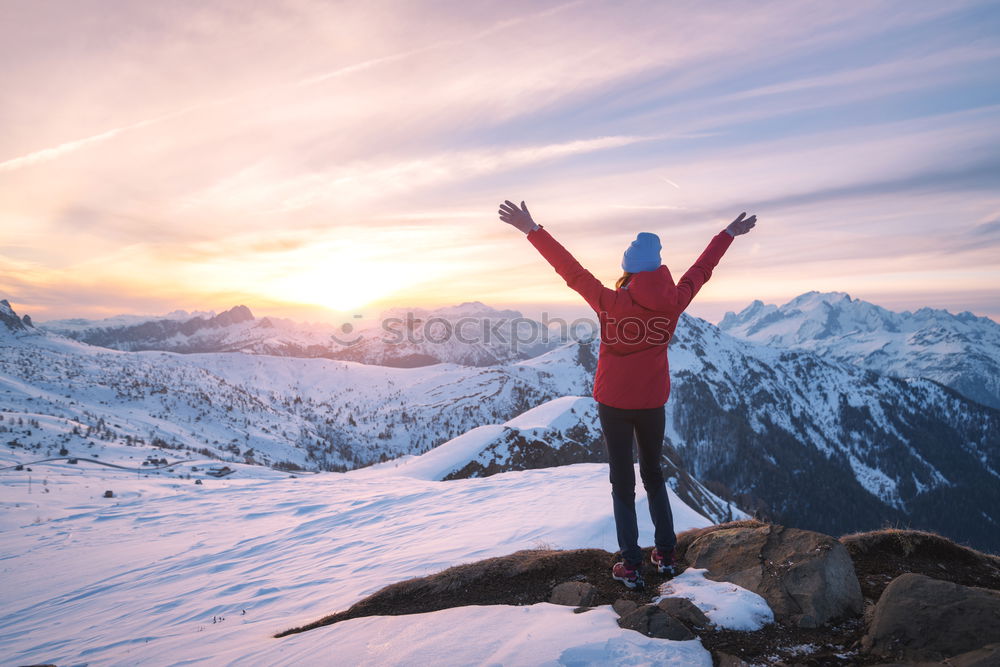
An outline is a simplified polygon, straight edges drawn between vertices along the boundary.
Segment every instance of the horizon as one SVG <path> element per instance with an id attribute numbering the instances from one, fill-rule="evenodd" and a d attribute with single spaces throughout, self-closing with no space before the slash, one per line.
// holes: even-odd
<path id="1" fill-rule="evenodd" d="M 34 324 L 42 326 L 55 322 L 67 322 L 75 320 L 97 322 L 119 318 L 135 318 L 164 319 L 180 314 L 189 319 L 200 317 L 209 318 L 239 308 L 248 308 L 255 320 L 268 318 L 284 320 L 307 326 L 335 326 L 347 323 L 364 326 L 373 325 L 390 310 L 399 309 L 425 310 L 430 312 L 472 304 L 478 304 L 497 311 L 512 310 L 527 318 L 541 320 L 543 316 L 573 320 L 579 318 L 592 318 L 594 314 L 586 305 L 564 304 L 495 304 L 473 300 L 458 303 L 434 304 L 419 306 L 392 305 L 378 312 L 365 314 L 362 309 L 349 313 L 330 313 L 330 317 L 315 319 L 297 319 L 294 312 L 290 314 L 282 314 L 256 308 L 252 305 L 242 303 L 220 308 L 198 309 L 178 309 L 165 313 L 122 312 L 96 318 L 79 317 L 57 318 L 41 320 L 26 312 L 20 312 L 18 316 L 29 315 Z M 800 297 L 815 293 L 823 295 L 845 294 L 851 302 L 859 301 L 871 304 L 899 314 L 912 314 L 921 309 L 944 311 L 953 316 L 969 314 L 1000 324 L 997 318 L 965 311 L 953 311 L 947 308 L 930 305 L 921 305 L 911 308 L 889 308 L 881 304 L 857 297 L 845 292 L 822 292 L 810 289 L 783 302 L 768 302 L 761 300 L 764 305 L 782 308 Z M 726 314 L 737 314 L 752 305 L 753 301 L 731 308 L 712 310 L 718 303 L 702 309 L 712 312 L 714 317 L 699 313 L 693 304 L 685 313 L 697 317 L 717 326 Z M 316 312 L 307 308 L 300 312 L 308 314 Z M 17 314 L 16 302 L 10 305 Z"/>
<path id="2" fill-rule="evenodd" d="M 0 138 L 0 294 L 37 321 L 229 308 L 242 303 L 261 315 L 332 324 L 359 312 L 475 301 L 525 311 L 591 312 L 517 232 L 497 220 L 496 206 L 505 199 L 525 200 L 535 217 L 607 286 L 615 283 L 622 252 L 639 230 L 661 234 L 664 262 L 677 279 L 715 235 L 743 210 L 758 215 L 757 228 L 736 240 L 688 312 L 714 323 L 756 300 L 780 305 L 807 291 L 842 292 L 897 312 L 928 307 L 1000 320 L 1000 198 L 1000 6 L 980 1 L 949 3 L 883 1 L 851 7 L 734 2 L 725 5 L 568 2 L 417 5 L 391 0 L 348 11 L 325 2 L 280 2 L 253 8 L 234 2 L 151 4 L 113 1 L 6 6 L 0 68 L 8 83 L 0 118 L 10 130 Z"/>

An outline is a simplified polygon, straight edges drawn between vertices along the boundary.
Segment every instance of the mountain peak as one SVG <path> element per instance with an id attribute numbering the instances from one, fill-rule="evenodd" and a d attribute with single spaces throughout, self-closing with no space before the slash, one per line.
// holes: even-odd
<path id="1" fill-rule="evenodd" d="M 4 299 L 0 301 L 0 321 L 9 331 L 24 331 L 27 329 L 26 324 L 15 312 L 8 300 Z M 27 322 L 30 324 L 30 317 Z"/>
<path id="2" fill-rule="evenodd" d="M 923 307 L 913 311 L 896 312 L 860 299 L 851 299 L 847 293 L 809 291 L 780 306 L 764 305 L 757 300 L 738 314 L 729 313 L 719 322 L 719 328 L 736 337 L 773 346 L 809 351 L 898 377 L 926 377 L 942 383 L 985 405 L 1000 407 L 1000 384 L 996 370 L 1000 364 L 1000 325 L 987 318 L 979 318 L 969 313 L 954 314 L 944 309 Z"/>
<path id="3" fill-rule="evenodd" d="M 238 305 L 210 319 L 216 326 L 227 326 L 233 324 L 255 320 L 254 316 L 248 307 L 244 305 Z"/>
<path id="4" fill-rule="evenodd" d="M 817 306 L 822 303 L 830 304 L 847 303 L 852 303 L 852 299 L 848 293 L 835 291 L 831 292 L 821 292 L 813 290 L 802 294 L 794 298 L 782 306 L 782 308 L 791 307 L 795 307 L 799 308 L 811 306 Z"/>
<path id="5" fill-rule="evenodd" d="M 435 310 L 434 313 L 447 318 L 466 317 L 491 318 L 509 318 L 520 317 L 521 313 L 517 311 L 507 310 L 498 310 L 479 301 L 470 301 L 456 305 L 443 307 Z"/>

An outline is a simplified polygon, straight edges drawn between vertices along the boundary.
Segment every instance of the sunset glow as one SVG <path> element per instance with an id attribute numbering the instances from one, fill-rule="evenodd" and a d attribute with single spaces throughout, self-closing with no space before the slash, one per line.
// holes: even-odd
<path id="1" fill-rule="evenodd" d="M 991 2 L 733 3 L 440 3 L 226 2 L 67 2 L 6 4 L 2 11 L 0 139 L 0 295 L 39 320 L 192 310 L 223 310 L 243 302 L 258 313 L 336 320 L 349 312 L 399 305 L 444 305 L 476 300 L 498 306 L 583 307 L 518 233 L 496 221 L 496 205 L 505 198 L 526 199 L 534 215 L 605 283 L 615 280 L 622 252 L 637 231 L 656 231 L 664 239 L 664 261 L 678 274 L 739 211 L 754 211 L 760 222 L 752 236 L 738 241 L 691 311 L 714 320 L 756 298 L 780 303 L 810 289 L 844 291 L 891 308 L 935 307 L 1000 316 L 1000 8 Z"/>

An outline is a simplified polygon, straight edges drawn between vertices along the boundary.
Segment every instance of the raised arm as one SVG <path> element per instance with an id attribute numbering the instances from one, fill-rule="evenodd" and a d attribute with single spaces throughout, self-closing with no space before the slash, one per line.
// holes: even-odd
<path id="1" fill-rule="evenodd" d="M 713 237 L 708 246 L 696 261 L 681 278 L 677 285 L 678 302 L 682 310 L 686 309 L 703 285 L 710 279 L 713 270 L 729 247 L 736 236 L 748 233 L 755 226 L 756 220 L 755 214 L 746 219 L 746 212 L 740 214 L 724 231 Z"/>
<path id="2" fill-rule="evenodd" d="M 615 292 L 605 286 L 588 271 L 559 243 L 543 228 L 534 222 L 524 202 L 518 207 L 507 199 L 499 208 L 500 219 L 526 234 L 529 241 L 566 282 L 568 286 L 580 294 L 588 304 L 597 312 L 606 311 L 615 297 Z"/>

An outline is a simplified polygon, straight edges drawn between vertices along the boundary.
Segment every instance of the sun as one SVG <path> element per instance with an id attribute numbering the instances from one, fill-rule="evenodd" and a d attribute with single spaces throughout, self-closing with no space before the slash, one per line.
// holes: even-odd
<path id="1" fill-rule="evenodd" d="M 391 265 L 379 266 L 338 254 L 322 264 L 295 269 L 270 281 L 267 291 L 269 295 L 286 301 L 320 306 L 337 311 L 350 311 L 390 295 L 400 288 L 399 277 Z"/>

